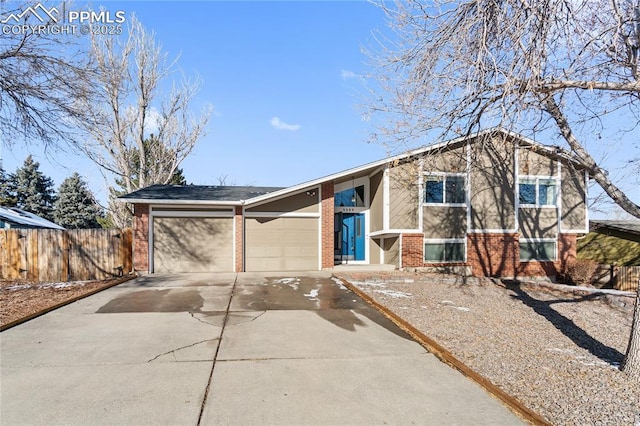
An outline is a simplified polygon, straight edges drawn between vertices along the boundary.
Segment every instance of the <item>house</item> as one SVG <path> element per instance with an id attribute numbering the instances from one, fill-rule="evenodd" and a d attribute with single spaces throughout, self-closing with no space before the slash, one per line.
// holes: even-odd
<path id="1" fill-rule="evenodd" d="M 579 240 L 577 247 L 577 257 L 580 259 L 593 260 L 601 264 L 624 266 L 640 266 L 640 220 L 590 220 L 590 231 L 584 238 Z"/>
<path id="2" fill-rule="evenodd" d="M 391 264 L 398 268 L 434 268 L 481 276 L 556 276 L 567 261 L 575 258 L 577 237 L 588 232 L 586 192 L 588 175 L 578 162 L 557 148 L 544 146 L 520 135 L 498 128 L 426 147 L 286 188 L 154 185 L 120 197 L 134 206 L 134 266 L 142 272 L 275 271 L 320 270 L 344 263 L 359 265 Z"/>
<path id="3" fill-rule="evenodd" d="M 0 207 L 0 229 L 30 229 L 39 228 L 64 230 L 64 228 L 48 220 L 29 212 L 13 207 Z"/>

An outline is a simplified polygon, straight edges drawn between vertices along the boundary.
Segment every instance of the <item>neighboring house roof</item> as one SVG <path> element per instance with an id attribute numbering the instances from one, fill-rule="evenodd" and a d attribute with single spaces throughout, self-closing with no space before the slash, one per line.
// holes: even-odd
<path id="1" fill-rule="evenodd" d="M 123 196 L 119 199 L 130 202 L 137 202 L 141 200 L 147 201 L 164 202 L 171 202 L 187 200 L 192 201 L 210 202 L 212 201 L 233 204 L 237 204 L 244 200 L 257 197 L 266 194 L 282 189 L 281 187 L 230 186 L 170 185 L 153 185 Z"/>
<path id="2" fill-rule="evenodd" d="M 13 207 L 0 207 L 0 220 L 8 223 L 12 225 L 17 225 L 24 228 L 43 228 L 64 230 L 64 228 L 48 220 L 29 212 Z"/>
<path id="3" fill-rule="evenodd" d="M 605 228 L 628 233 L 634 234 L 640 236 L 640 220 L 590 220 L 590 230 L 593 231 Z"/>
<path id="4" fill-rule="evenodd" d="M 499 133 L 517 139 L 520 146 L 526 146 L 546 155 L 572 163 L 578 167 L 582 167 L 581 162 L 569 153 L 556 146 L 549 146 L 538 143 L 529 138 L 500 127 L 496 127 L 473 134 L 463 136 L 440 143 L 436 143 L 403 153 L 329 175 L 289 187 L 281 188 L 231 187 L 217 187 L 221 188 L 240 188 L 236 195 L 242 194 L 242 188 L 251 188 L 266 190 L 262 193 L 253 194 L 250 192 L 246 193 L 246 198 L 223 199 L 213 198 L 207 198 L 206 192 L 202 194 L 203 198 L 190 198 L 191 194 L 186 192 L 180 196 L 176 196 L 172 198 L 161 198 L 160 194 L 153 195 L 142 192 L 160 185 L 155 185 L 118 198 L 122 200 L 134 203 L 147 203 L 151 202 L 162 203 L 204 203 L 214 201 L 218 204 L 252 204 L 309 188 L 325 182 L 354 175 L 383 166 L 389 163 L 400 161 L 432 152 L 456 148 L 462 146 L 472 139 Z M 214 187 L 190 186 L 194 188 L 217 188 Z"/>

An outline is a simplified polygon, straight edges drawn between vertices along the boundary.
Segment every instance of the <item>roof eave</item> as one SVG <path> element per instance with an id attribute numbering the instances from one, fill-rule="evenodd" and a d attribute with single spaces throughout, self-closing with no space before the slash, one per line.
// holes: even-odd
<path id="1" fill-rule="evenodd" d="M 227 200 L 198 200 L 186 199 L 182 200 L 168 199 L 158 199 L 136 198 L 126 198 L 118 197 L 117 200 L 124 202 L 135 204 L 180 204 L 191 205 L 195 204 L 200 205 L 220 205 L 239 206 L 244 204 L 244 200 L 231 201 Z"/>

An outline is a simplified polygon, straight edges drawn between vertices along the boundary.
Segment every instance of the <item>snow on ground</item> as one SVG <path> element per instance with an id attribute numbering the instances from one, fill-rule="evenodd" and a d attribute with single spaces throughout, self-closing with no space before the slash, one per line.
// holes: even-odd
<path id="1" fill-rule="evenodd" d="M 83 286 L 92 281 L 71 281 L 69 282 L 63 282 L 41 283 L 34 283 L 18 284 L 6 287 L 5 286 L 5 290 L 13 291 L 17 290 L 30 289 L 39 289 L 54 288 L 59 289 L 73 287 Z"/>
<path id="2" fill-rule="evenodd" d="M 278 280 L 275 280 L 275 283 L 285 284 L 292 288 L 295 291 L 297 291 L 299 287 L 300 279 L 298 278 L 282 278 Z"/>
<path id="3" fill-rule="evenodd" d="M 311 300 L 318 300 L 317 297 L 319 293 L 319 290 L 317 289 L 313 289 L 308 293 L 304 294 L 304 296 L 309 298 Z"/>
<path id="4" fill-rule="evenodd" d="M 411 298 L 413 294 L 404 292 L 399 291 L 387 290 L 374 290 L 375 293 L 379 293 L 394 298 Z"/>

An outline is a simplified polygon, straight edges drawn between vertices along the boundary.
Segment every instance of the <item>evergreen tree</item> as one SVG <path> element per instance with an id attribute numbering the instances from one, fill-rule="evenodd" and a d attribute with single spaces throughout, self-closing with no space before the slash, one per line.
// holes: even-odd
<path id="1" fill-rule="evenodd" d="M 14 207 L 17 202 L 15 191 L 14 176 L 10 174 L 6 174 L 3 168 L 0 165 L 0 206 L 9 207 Z"/>
<path id="2" fill-rule="evenodd" d="M 101 216 L 101 209 L 95 200 L 95 198 L 87 186 L 78 173 L 74 173 L 73 175 L 65 179 L 59 187 L 57 199 L 54 204 L 54 217 L 56 223 L 66 228 L 76 229 L 97 228 L 101 226 L 98 220 Z"/>
<path id="3" fill-rule="evenodd" d="M 39 169 L 39 163 L 33 160 L 30 154 L 25 160 L 23 166 L 16 171 L 14 177 L 16 200 L 16 206 L 19 208 L 45 218 L 49 220 L 53 220 L 53 205 L 55 198 L 52 179 L 44 175 Z"/>

